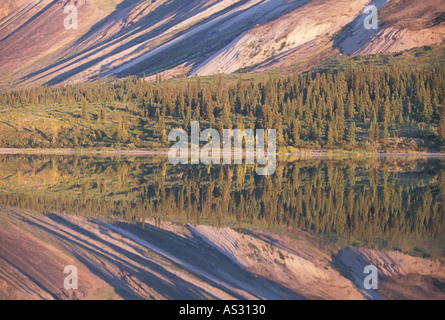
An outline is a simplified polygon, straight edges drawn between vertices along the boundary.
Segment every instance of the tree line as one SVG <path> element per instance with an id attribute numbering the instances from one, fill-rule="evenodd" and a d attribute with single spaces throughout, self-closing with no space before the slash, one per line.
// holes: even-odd
<path id="1" fill-rule="evenodd" d="M 63 86 L 45 86 L 0 92 L 0 105 L 4 108 L 17 108 L 36 105 L 72 106 L 73 116 L 85 121 L 104 121 L 113 109 L 125 110 L 129 116 L 118 115 L 114 120 L 116 131 L 113 139 L 129 144 L 153 137 L 163 145 L 168 146 L 167 131 L 177 125 L 189 130 L 191 120 L 201 121 L 203 128 L 209 127 L 221 130 L 235 128 L 277 129 L 277 142 L 279 146 L 294 146 L 343 147 L 365 142 L 373 144 L 399 135 L 403 128 L 424 125 L 429 129 L 430 137 L 441 145 L 445 139 L 445 118 L 443 111 L 445 88 L 445 69 L 441 67 L 429 69 L 404 68 L 396 66 L 377 68 L 371 64 L 334 72 L 296 74 L 286 77 L 269 75 L 256 76 L 239 74 L 239 80 L 226 81 L 227 77 L 220 75 L 210 77 L 187 79 L 180 81 L 164 81 L 158 76 L 154 82 L 145 81 L 145 77 L 135 77 L 114 81 L 103 81 Z M 104 133 L 83 134 L 84 146 L 95 146 L 95 142 L 103 138 Z M 137 135 L 131 128 L 143 128 L 147 126 L 152 129 L 144 136 Z M 53 143 L 57 146 L 61 134 L 56 133 Z M 82 135 L 81 131 L 70 133 Z"/>

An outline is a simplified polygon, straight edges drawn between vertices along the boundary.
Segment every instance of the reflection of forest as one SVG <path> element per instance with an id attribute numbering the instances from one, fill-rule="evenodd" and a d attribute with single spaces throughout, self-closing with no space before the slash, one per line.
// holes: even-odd
<path id="1" fill-rule="evenodd" d="M 260 177 L 255 172 L 255 166 L 171 166 L 166 159 L 159 157 L 105 157 L 0 155 L 0 206 L 14 207 L 39 211 L 55 211 L 88 216 L 120 218 L 130 222 L 140 222 L 150 218 L 187 222 L 211 224 L 219 226 L 259 226 L 266 227 L 285 226 L 368 241 L 376 237 L 391 239 L 420 238 L 424 239 L 443 238 L 444 232 L 445 166 L 442 160 L 375 159 L 369 160 L 298 160 L 288 159 L 278 162 L 276 174 L 270 177 Z"/>

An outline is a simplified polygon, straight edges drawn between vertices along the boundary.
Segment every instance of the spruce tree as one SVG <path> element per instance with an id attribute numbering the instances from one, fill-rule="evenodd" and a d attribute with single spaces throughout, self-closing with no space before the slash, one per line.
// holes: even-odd
<path id="1" fill-rule="evenodd" d="M 376 142 L 379 138 L 379 125 L 377 119 L 377 117 L 374 113 L 374 118 L 372 124 L 371 122 L 369 138 L 372 140 L 370 141 Z"/>
<path id="2" fill-rule="evenodd" d="M 294 145 L 298 146 L 300 142 L 301 137 L 300 135 L 301 131 L 301 127 L 300 120 L 296 119 L 293 123 L 292 128 L 292 137 Z"/>
<path id="3" fill-rule="evenodd" d="M 285 138 L 283 134 L 283 130 L 282 121 L 280 120 L 277 121 L 276 131 L 277 145 L 279 146 L 283 146 L 285 142 Z"/>
<path id="4" fill-rule="evenodd" d="M 390 137 L 388 129 L 388 122 L 385 118 L 384 124 L 383 139 L 383 140 L 387 141 L 389 138 Z"/>
<path id="5" fill-rule="evenodd" d="M 355 116 L 355 102 L 354 97 L 353 90 L 351 89 L 348 96 L 347 109 L 348 107 L 348 115 L 350 120 L 353 121 Z"/>
<path id="6" fill-rule="evenodd" d="M 431 122 L 434 110 L 433 109 L 430 101 L 426 100 L 425 104 L 423 105 L 423 109 L 422 116 L 423 114 L 423 119 L 426 123 L 430 123 Z"/>
<path id="7" fill-rule="evenodd" d="M 440 120 L 439 129 L 440 137 L 442 141 L 445 141 L 445 106 L 443 106 Z"/>
<path id="8" fill-rule="evenodd" d="M 332 121 L 328 124 L 327 141 L 327 146 L 333 146 L 335 142 L 336 138 L 335 137 L 334 126 L 334 122 Z"/>
<path id="9" fill-rule="evenodd" d="M 356 131 L 356 126 L 354 121 L 352 121 L 349 129 L 348 136 L 348 141 L 350 144 L 354 144 L 355 143 Z"/>

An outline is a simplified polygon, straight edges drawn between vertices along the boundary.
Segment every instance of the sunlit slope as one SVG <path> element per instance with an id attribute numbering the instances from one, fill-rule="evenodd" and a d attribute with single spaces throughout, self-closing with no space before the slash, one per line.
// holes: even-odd
<path id="1" fill-rule="evenodd" d="M 364 16 L 358 18 L 344 29 L 342 33 L 335 39 L 342 52 L 349 54 L 364 55 L 388 52 L 398 52 L 416 47 L 440 43 L 443 41 L 445 32 L 445 2 L 440 0 L 417 1 L 413 0 L 395 0 L 391 1 L 377 0 L 372 2 L 379 8 L 379 25 L 377 29 L 371 29 L 367 30 L 363 28 Z"/>
<path id="2" fill-rule="evenodd" d="M 332 56 L 338 50 L 344 53 L 363 54 L 399 51 L 414 47 L 440 43 L 444 37 L 443 13 L 445 9 L 442 1 L 432 0 L 417 2 L 406 0 L 380 1 L 358 0 L 351 1 L 317 0 L 229 0 L 215 1 L 193 0 L 189 1 L 175 0 L 97 0 L 65 1 L 35 0 L 0 6 L 4 16 L 0 21 L 0 74 L 3 86 L 10 84 L 17 85 L 67 83 L 89 81 L 107 76 L 152 75 L 162 72 L 166 77 L 229 73 L 244 69 L 263 71 L 275 68 L 289 68 L 300 63 L 300 69 L 308 69 L 313 65 Z M 379 9 L 379 30 L 366 30 L 363 26 L 363 20 L 367 15 L 362 11 L 368 4 L 375 4 Z M 78 30 L 64 28 L 64 8 L 70 4 L 78 5 Z"/>
<path id="3" fill-rule="evenodd" d="M 35 0 L 28 2 L 0 21 L 0 63 L 1 67 L 0 72 L 3 81 L 23 79 L 30 76 L 30 72 L 37 71 L 61 59 L 68 54 L 67 49 L 72 51 L 76 48 L 80 38 L 98 22 L 105 18 L 114 10 L 113 1 L 103 1 L 95 0 L 79 1 L 77 5 L 79 18 L 78 29 L 65 29 L 64 21 L 68 14 L 64 14 L 64 6 L 70 3 L 66 1 Z M 41 70 L 36 75 L 35 80 L 41 78 Z M 101 5 L 106 2 L 108 5 Z"/>
<path id="4" fill-rule="evenodd" d="M 26 3 L 30 3 L 30 1 L 28 0 L 2 0 L 0 4 L 0 20 L 9 15 L 15 10 L 21 6 Z"/>

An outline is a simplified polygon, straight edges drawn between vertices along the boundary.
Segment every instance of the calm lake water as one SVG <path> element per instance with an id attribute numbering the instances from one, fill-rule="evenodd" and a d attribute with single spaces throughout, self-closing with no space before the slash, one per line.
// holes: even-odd
<path id="1" fill-rule="evenodd" d="M 287 157 L 278 159 L 276 174 L 269 176 L 258 176 L 255 165 L 177 165 L 173 167 L 165 156 L 99 156 L 59 155 L 0 155 L 0 207 L 27 209 L 39 212 L 57 212 L 87 216 L 99 219 L 117 219 L 139 224 L 149 218 L 155 218 L 157 222 L 168 221 L 240 228 L 261 227 L 277 232 L 282 228 L 308 231 L 329 242 L 337 242 L 343 246 L 363 245 L 371 247 L 402 250 L 418 256 L 445 256 L 444 236 L 445 226 L 444 208 L 445 202 L 445 159 L 374 158 L 348 159 L 332 159 Z"/>

